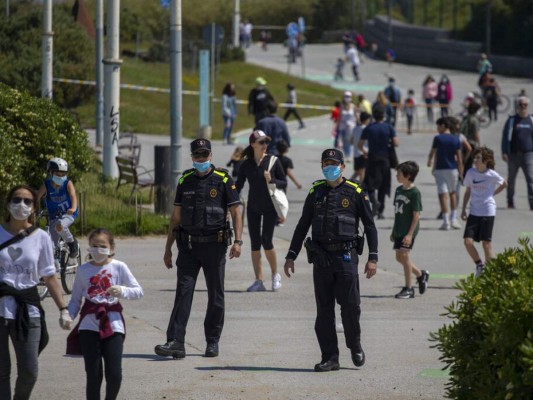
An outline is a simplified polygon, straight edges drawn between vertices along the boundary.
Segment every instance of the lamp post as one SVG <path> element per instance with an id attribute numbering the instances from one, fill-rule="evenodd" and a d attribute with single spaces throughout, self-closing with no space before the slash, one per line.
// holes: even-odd
<path id="1" fill-rule="evenodd" d="M 52 89 L 53 67 L 53 42 L 52 19 L 52 0 L 45 0 L 43 4 L 43 22 L 42 45 L 42 68 L 41 91 L 41 96 L 45 98 L 52 99 Z"/>
<path id="2" fill-rule="evenodd" d="M 182 127 L 182 35 L 181 0 L 172 0 L 171 4 L 170 21 L 170 33 L 171 37 L 170 46 L 171 89 L 170 98 L 171 118 L 170 122 L 171 130 L 171 146 L 170 163 L 171 165 L 172 187 L 177 187 L 180 172 Z"/>

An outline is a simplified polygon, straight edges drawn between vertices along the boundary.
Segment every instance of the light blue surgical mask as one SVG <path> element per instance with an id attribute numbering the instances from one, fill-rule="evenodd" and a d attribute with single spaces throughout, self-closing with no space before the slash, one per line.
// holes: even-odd
<path id="1" fill-rule="evenodd" d="M 327 166 L 322 169 L 324 177 L 329 181 L 336 181 L 341 175 L 341 170 L 340 166 L 330 165 L 328 166 Z"/>
<path id="2" fill-rule="evenodd" d="M 59 176 L 53 175 L 52 178 L 53 183 L 59 186 L 62 186 L 67 179 L 67 176 Z"/>
<path id="3" fill-rule="evenodd" d="M 209 161 L 201 162 L 197 162 L 193 161 L 193 166 L 199 173 L 203 173 L 207 171 L 209 168 L 211 164 L 211 161 L 207 160 Z"/>

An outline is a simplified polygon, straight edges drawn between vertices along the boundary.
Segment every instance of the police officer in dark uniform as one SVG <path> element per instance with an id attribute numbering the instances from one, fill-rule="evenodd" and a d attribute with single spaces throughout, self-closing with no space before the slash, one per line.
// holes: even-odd
<path id="1" fill-rule="evenodd" d="M 317 314 L 315 330 L 323 358 L 315 367 L 315 371 L 320 372 L 332 371 L 340 369 L 335 317 L 335 301 L 339 302 L 347 347 L 351 350 L 352 361 L 358 368 L 365 363 L 365 355 L 361 346 L 359 278 L 358 273 L 358 256 L 362 253 L 364 238 L 358 228 L 360 219 L 368 242 L 369 256 L 365 268 L 366 277 L 370 278 L 376 274 L 378 240 L 368 196 L 357 183 L 346 179 L 342 176 L 345 167 L 343 153 L 336 149 L 327 149 L 322 154 L 322 170 L 326 179 L 315 181 L 306 199 L 301 217 L 295 230 L 284 265 L 285 274 L 289 277 L 294 273 L 294 262 L 298 255 L 310 226 L 312 226 L 312 239 L 308 238 L 305 244 L 309 262 L 313 262 L 313 275 Z"/>
<path id="2" fill-rule="evenodd" d="M 167 343 L 155 346 L 155 353 L 161 356 L 171 356 L 175 358 L 184 358 L 186 354 L 184 343 L 186 328 L 190 313 L 198 272 L 203 268 L 208 294 L 208 304 L 204 324 L 204 328 L 207 344 L 205 357 L 217 357 L 219 352 L 218 345 L 224 322 L 224 280 L 227 248 L 231 246 L 229 258 L 239 257 L 241 253 L 242 222 L 239 199 L 234 182 L 226 170 L 216 168 L 211 163 L 211 143 L 204 139 L 196 139 L 190 144 L 193 168 L 185 171 L 179 180 L 174 203 L 175 207 L 170 222 L 164 257 L 164 263 L 167 268 L 172 268 L 172 244 L 176 241 L 178 249 L 177 266 L 177 285 L 174 305 L 167 330 Z M 236 238 L 233 242 L 227 218 L 228 210 L 232 219 Z"/>

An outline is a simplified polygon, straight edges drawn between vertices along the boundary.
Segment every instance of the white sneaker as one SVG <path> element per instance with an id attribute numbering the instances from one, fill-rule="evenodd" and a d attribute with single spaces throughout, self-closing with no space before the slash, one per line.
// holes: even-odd
<path id="1" fill-rule="evenodd" d="M 484 264 L 479 264 L 481 265 L 476 265 L 475 278 L 479 278 L 482 273 L 483 273 L 484 269 Z"/>
<path id="2" fill-rule="evenodd" d="M 249 288 L 248 286 L 247 292 L 253 292 L 266 291 L 266 289 L 263 283 L 264 282 L 260 280 L 256 280 Z"/>
<path id="3" fill-rule="evenodd" d="M 451 227 L 454 229 L 461 229 L 461 224 L 457 219 L 453 219 L 451 222 Z"/>
<path id="4" fill-rule="evenodd" d="M 439 227 L 439 230 L 446 231 L 450 229 L 450 224 L 449 224 L 445 222 Z"/>
<path id="5" fill-rule="evenodd" d="M 272 278 L 272 291 L 276 291 L 280 289 L 282 285 L 281 282 L 281 275 L 278 273 L 276 273 Z"/>

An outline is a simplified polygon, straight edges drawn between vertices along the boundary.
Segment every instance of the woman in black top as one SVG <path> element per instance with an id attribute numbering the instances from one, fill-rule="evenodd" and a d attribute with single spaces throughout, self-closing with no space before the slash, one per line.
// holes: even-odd
<path id="1" fill-rule="evenodd" d="M 273 239 L 274 228 L 278 220 L 278 216 L 274 207 L 267 184 L 274 183 L 278 189 L 286 189 L 287 183 L 281 162 L 277 159 L 269 173 L 268 169 L 270 160 L 272 156 L 267 154 L 267 148 L 270 138 L 262 131 L 256 130 L 249 137 L 249 145 L 244 151 L 246 158 L 240 167 L 236 184 L 239 194 L 248 179 L 249 185 L 249 193 L 247 207 L 248 228 L 251 242 L 252 260 L 255 276 L 255 282 L 248 288 L 248 292 L 263 291 L 267 290 L 264 285 L 260 250 L 262 246 L 271 269 L 272 275 L 272 290 L 277 291 L 281 286 L 281 276 L 277 272 L 277 261 L 272 239 Z"/>

